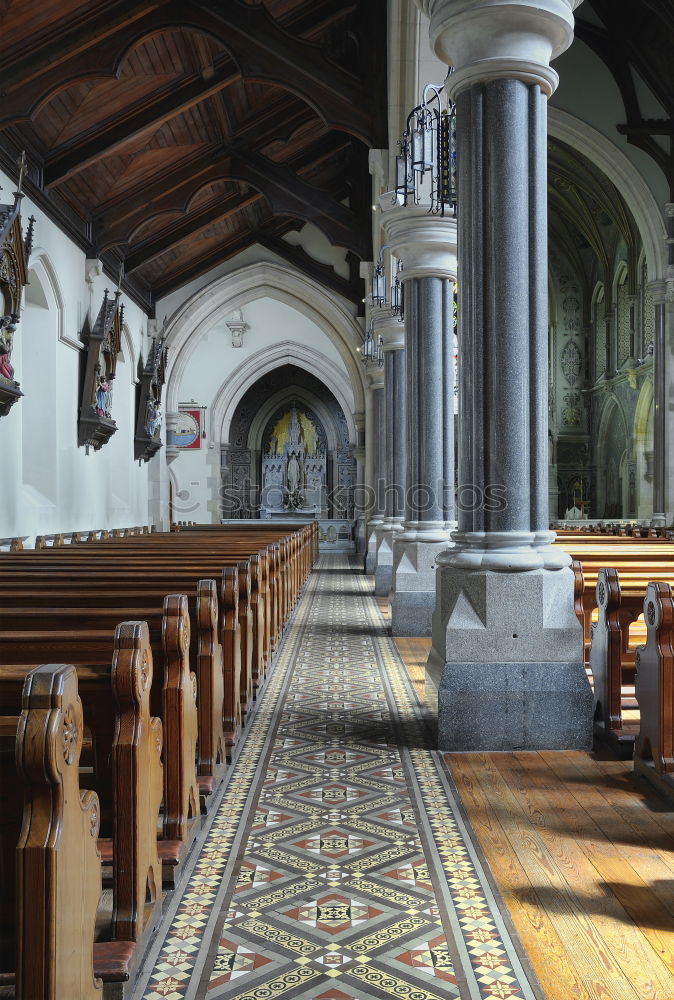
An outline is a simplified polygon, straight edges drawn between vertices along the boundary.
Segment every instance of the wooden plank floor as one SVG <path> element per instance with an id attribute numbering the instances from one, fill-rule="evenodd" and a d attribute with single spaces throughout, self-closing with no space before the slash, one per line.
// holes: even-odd
<path id="1" fill-rule="evenodd" d="M 476 835 L 548 1000 L 646 1000 L 673 1000 L 674 991 L 674 811 L 649 787 L 634 785 L 631 762 L 600 761 L 587 754 L 572 752 L 448 754 L 446 759 Z"/>
<path id="2" fill-rule="evenodd" d="M 674 1000 L 674 809 L 646 784 L 633 779 L 631 762 L 598 759 L 593 755 L 573 752 L 449 754 L 445 757 L 465 808 L 490 869 L 548 1000 Z M 424 702 L 424 667 L 431 639 L 395 638 L 420 700 Z"/>

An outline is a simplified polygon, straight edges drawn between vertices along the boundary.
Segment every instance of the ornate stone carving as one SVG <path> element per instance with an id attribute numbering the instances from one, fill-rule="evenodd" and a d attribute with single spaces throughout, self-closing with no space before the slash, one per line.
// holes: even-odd
<path id="1" fill-rule="evenodd" d="M 305 412 L 299 411 L 294 403 L 292 408 L 278 419 L 270 430 L 264 449 L 262 464 L 262 508 L 275 513 L 283 509 L 319 512 L 323 506 L 323 495 L 326 482 L 326 457 L 317 427 L 311 417 Z"/>
<path id="2" fill-rule="evenodd" d="M 232 348 L 243 348 L 244 340 L 244 335 L 251 327 L 246 323 L 243 317 L 243 312 L 239 308 L 231 317 L 225 321 L 232 338 Z"/>
<path id="3" fill-rule="evenodd" d="M 562 411 L 562 417 L 564 425 L 568 427 L 577 427 L 581 425 L 582 417 L 582 412 L 580 404 L 581 400 L 580 393 L 573 391 L 569 391 L 564 394 L 564 403 L 566 404 Z"/>
<path id="4" fill-rule="evenodd" d="M 577 345 L 574 341 L 569 341 L 562 350 L 561 357 L 561 367 L 564 375 L 570 385 L 575 385 L 580 375 L 582 368 L 582 358 L 581 353 Z"/>

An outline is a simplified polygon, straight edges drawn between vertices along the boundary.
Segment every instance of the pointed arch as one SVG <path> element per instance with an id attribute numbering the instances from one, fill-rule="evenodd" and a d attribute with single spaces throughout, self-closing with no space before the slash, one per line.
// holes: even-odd
<path id="1" fill-rule="evenodd" d="M 338 297 L 297 270 L 274 262 L 265 261 L 249 265 L 217 279 L 191 296 L 173 315 L 168 322 L 166 341 L 169 351 L 167 378 L 167 411 L 177 411 L 181 380 L 195 348 L 203 336 L 217 323 L 236 310 L 257 299 L 268 298 L 282 302 L 301 313 L 322 330 L 337 349 L 348 373 L 348 392 L 342 387 L 335 393 L 347 416 L 365 409 L 364 376 L 356 349 L 362 341 L 362 326 Z M 296 363 L 303 367 L 311 364 L 314 371 L 318 354 L 286 341 L 284 357 L 288 357 L 288 350 L 292 349 Z M 342 380 L 333 363 L 324 358 L 332 373 L 332 381 L 337 384 Z M 221 406 L 220 417 L 210 425 L 219 434 L 224 410 Z M 266 356 L 277 354 L 275 350 L 266 352 Z M 326 384 L 333 391 L 333 386 L 326 380 Z"/>
<path id="2" fill-rule="evenodd" d="M 623 196 L 633 215 L 643 242 L 650 281 L 665 280 L 667 272 L 667 264 L 665 240 L 667 235 L 662 214 L 650 189 L 636 168 L 622 151 L 606 137 L 587 123 L 560 109 L 550 106 L 548 110 L 548 129 L 551 136 L 563 142 L 589 159 L 605 174 Z"/>

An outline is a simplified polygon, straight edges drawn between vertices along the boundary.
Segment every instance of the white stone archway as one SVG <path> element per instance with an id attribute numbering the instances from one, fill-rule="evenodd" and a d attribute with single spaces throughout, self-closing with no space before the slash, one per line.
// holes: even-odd
<path id="1" fill-rule="evenodd" d="M 296 269 L 273 262 L 266 261 L 247 266 L 217 279 L 210 285 L 198 291 L 173 314 L 167 325 L 166 344 L 169 349 L 167 377 L 167 411 L 177 411 L 181 381 L 195 347 L 208 330 L 236 310 L 255 300 L 269 298 L 282 302 L 304 315 L 326 334 L 338 351 L 348 374 L 349 392 L 340 391 L 342 398 L 335 392 L 347 415 L 365 410 L 365 396 L 363 374 L 357 350 L 362 340 L 362 326 L 339 298 L 327 289 L 318 285 Z M 333 382 L 337 380 L 335 365 L 328 361 L 333 374 Z M 287 359 L 306 368 L 305 360 L 295 361 Z M 308 370 L 316 371 L 315 359 Z M 211 423 L 213 431 L 221 426 Z M 300 345 L 292 345 L 299 354 Z"/>
<path id="2" fill-rule="evenodd" d="M 548 107 L 548 127 L 549 135 L 561 141 L 581 154 L 600 169 L 616 187 L 625 200 L 633 215 L 644 245 L 649 281 L 661 281 L 667 277 L 667 264 L 665 240 L 667 235 L 662 213 L 650 189 L 636 168 L 620 149 L 601 133 L 580 119 L 558 108 Z"/>
<path id="3" fill-rule="evenodd" d="M 215 396 L 212 406 L 209 425 L 211 440 L 225 443 L 229 441 L 231 421 L 241 400 L 247 391 L 263 376 L 283 365 L 291 364 L 303 369 L 320 379 L 336 398 L 346 418 L 350 442 L 356 444 L 357 438 L 354 415 L 357 410 L 351 384 L 329 358 L 303 345 L 289 341 L 279 342 L 272 350 L 266 348 L 251 356 L 226 377 Z"/>

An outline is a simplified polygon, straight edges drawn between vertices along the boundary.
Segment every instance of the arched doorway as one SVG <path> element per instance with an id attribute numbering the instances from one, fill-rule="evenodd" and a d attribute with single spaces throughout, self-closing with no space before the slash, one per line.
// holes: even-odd
<path id="1" fill-rule="evenodd" d="M 229 440 L 222 442 L 222 517 L 286 517 L 291 514 L 307 517 L 353 520 L 353 494 L 356 481 L 356 463 L 346 415 L 334 395 L 320 379 L 296 365 L 285 364 L 264 375 L 248 389 L 239 402 L 229 424 Z M 290 462 L 293 454 L 300 468 Z M 295 429 L 290 431 L 294 419 Z"/>

